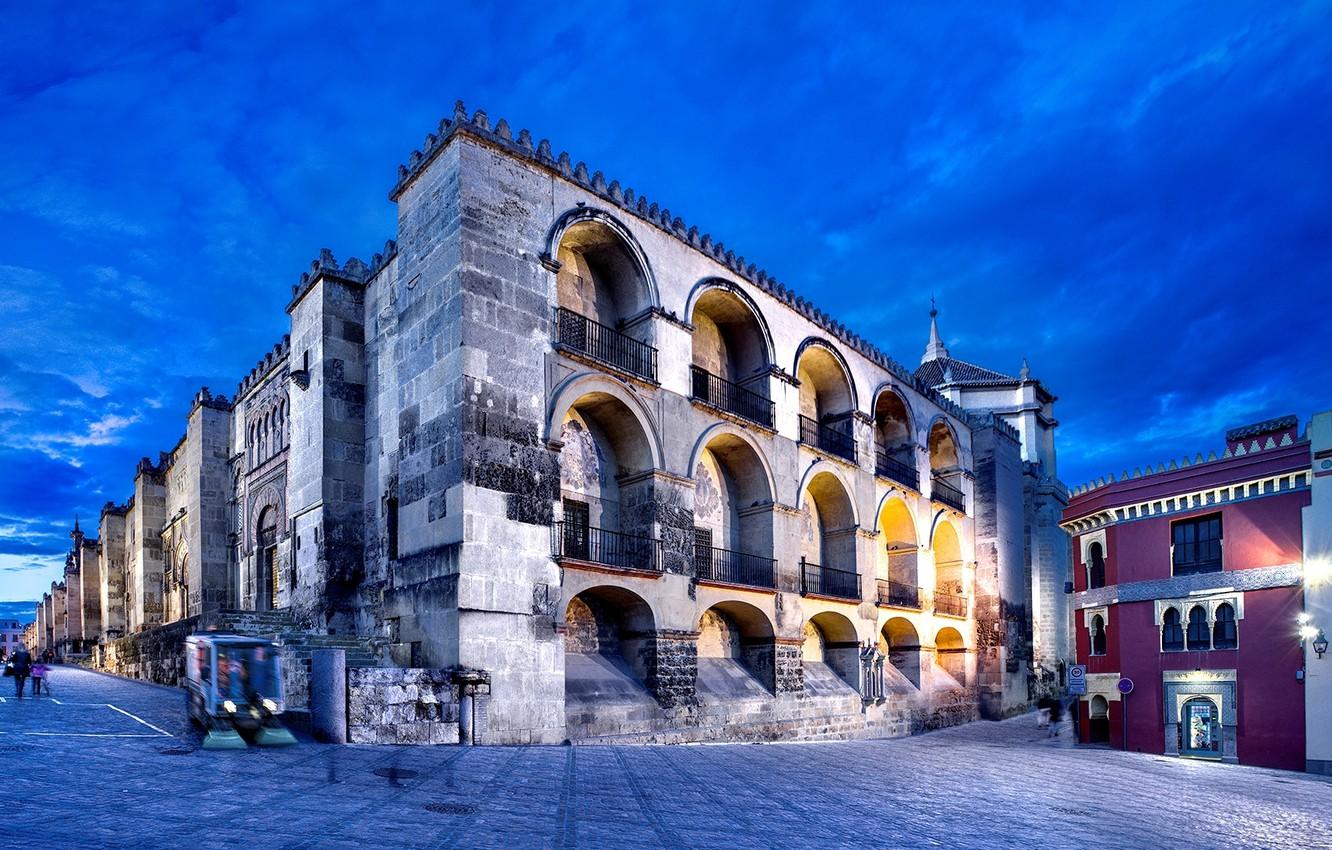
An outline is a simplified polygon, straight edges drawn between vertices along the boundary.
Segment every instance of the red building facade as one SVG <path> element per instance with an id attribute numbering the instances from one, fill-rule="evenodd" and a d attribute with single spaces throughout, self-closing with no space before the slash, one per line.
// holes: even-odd
<path id="1" fill-rule="evenodd" d="M 1088 693 L 1079 700 L 1080 739 L 1140 752 L 1209 759 L 1296 770 L 1305 769 L 1303 662 L 1297 619 L 1302 609 L 1302 511 L 1310 502 L 1311 464 L 1309 443 L 1299 435 L 1297 418 L 1292 416 L 1231 430 L 1224 453 L 1100 481 L 1074 492 L 1062 523 L 1071 536 L 1074 562 L 1074 627 L 1078 663 L 1087 666 Z M 1125 678 L 1133 685 L 1123 694 Z"/>

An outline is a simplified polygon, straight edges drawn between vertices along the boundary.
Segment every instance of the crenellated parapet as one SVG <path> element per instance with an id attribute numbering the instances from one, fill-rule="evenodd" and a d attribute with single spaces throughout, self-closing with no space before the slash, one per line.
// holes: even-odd
<path id="1" fill-rule="evenodd" d="M 330 248 L 321 249 L 319 257 L 311 262 L 310 270 L 302 274 L 299 280 L 292 288 L 292 296 L 287 308 L 288 312 L 299 302 L 315 283 L 322 278 L 329 278 L 364 286 L 396 255 L 397 247 L 395 240 L 388 240 L 382 251 L 374 254 L 371 261 L 368 265 L 358 258 L 352 257 L 340 266 Z"/>
<path id="2" fill-rule="evenodd" d="M 281 341 L 273 346 L 240 383 L 235 396 L 236 401 L 239 401 L 265 377 L 274 367 L 287 359 L 290 354 L 290 335 L 284 335 Z"/>
<path id="3" fill-rule="evenodd" d="M 1186 455 L 1177 461 L 1173 459 L 1144 467 L 1138 467 L 1131 473 L 1126 469 L 1117 477 L 1113 472 L 1073 488 L 1071 492 L 1073 496 L 1079 496 L 1118 482 L 1144 478 L 1188 468 L 1223 462 L 1236 457 L 1242 457 L 1293 445 L 1294 440 L 1289 432 L 1278 436 L 1270 435 L 1237 441 L 1233 450 L 1229 445 L 1219 457 L 1214 450 L 1205 457 L 1198 452 L 1192 460 Z"/>
<path id="4" fill-rule="evenodd" d="M 192 401 L 190 409 L 191 415 L 196 408 L 204 407 L 225 412 L 231 410 L 231 403 L 225 395 L 213 395 L 208 387 L 204 386 L 197 392 Z"/>
<path id="5" fill-rule="evenodd" d="M 690 225 L 671 210 L 613 179 L 608 181 L 602 171 L 591 172 L 585 161 L 574 163 L 568 151 L 555 154 L 548 138 L 535 142 L 531 131 L 522 128 L 515 136 L 508 121 L 502 118 L 492 125 L 486 111 L 478 109 L 469 117 L 462 101 L 458 100 L 451 117 L 442 119 L 435 132 L 426 135 L 420 150 L 414 150 L 406 163 L 398 166 L 398 180 L 388 196 L 395 203 L 408 186 L 460 132 L 468 134 L 529 163 L 569 180 L 614 206 L 698 250 L 778 300 L 862 356 L 916 390 L 955 417 L 963 420 L 967 413 L 955 403 L 915 378 L 911 371 L 769 273 L 695 225 Z M 299 299 L 299 284 L 292 301 Z"/>

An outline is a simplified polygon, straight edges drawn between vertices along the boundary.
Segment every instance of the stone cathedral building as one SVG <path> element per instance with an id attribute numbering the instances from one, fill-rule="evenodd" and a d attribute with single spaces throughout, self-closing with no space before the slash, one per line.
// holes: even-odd
<path id="1" fill-rule="evenodd" d="M 398 172 L 396 238 L 368 263 L 323 252 L 290 294 L 290 333 L 261 360 L 230 399 L 199 393 L 179 447 L 137 470 L 132 499 L 101 514 L 103 637 L 128 640 L 213 609 L 276 610 L 305 632 L 361 640 L 382 667 L 469 668 L 490 677 L 481 723 L 488 742 L 655 741 L 890 735 L 1021 711 L 1067 658 L 1068 540 L 1057 524 L 1068 497 L 1055 472 L 1053 395 L 1024 368 L 1016 378 L 953 358 L 941 341 L 933 311 L 925 358 L 913 372 L 672 212 L 480 111 L 469 116 L 460 105 Z"/>

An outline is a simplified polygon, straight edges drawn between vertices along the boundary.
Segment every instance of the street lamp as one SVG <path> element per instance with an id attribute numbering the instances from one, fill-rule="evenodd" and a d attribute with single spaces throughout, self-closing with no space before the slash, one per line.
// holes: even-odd
<path id="1" fill-rule="evenodd" d="M 1319 629 L 1317 636 L 1313 639 L 1311 645 L 1320 660 L 1324 653 L 1328 650 L 1329 642 L 1327 637 L 1323 630 Z"/>

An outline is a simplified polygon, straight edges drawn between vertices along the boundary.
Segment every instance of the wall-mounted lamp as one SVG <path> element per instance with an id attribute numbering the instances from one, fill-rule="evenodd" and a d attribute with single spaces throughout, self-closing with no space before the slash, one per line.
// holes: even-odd
<path id="1" fill-rule="evenodd" d="M 1318 657 L 1320 660 L 1324 653 L 1328 650 L 1329 644 L 1328 638 L 1323 630 L 1319 629 L 1317 636 L 1312 640 L 1311 645 Z"/>

